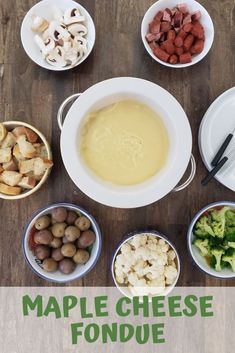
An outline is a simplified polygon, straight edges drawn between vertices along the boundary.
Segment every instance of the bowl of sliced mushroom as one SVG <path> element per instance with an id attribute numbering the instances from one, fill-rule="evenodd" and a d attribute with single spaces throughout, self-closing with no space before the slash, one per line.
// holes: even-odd
<path id="1" fill-rule="evenodd" d="M 47 140 L 43 134 L 34 127 L 24 122 L 16 121 L 8 121 L 6 122 L 0 122 L 0 199 L 15 200 L 22 199 L 31 195 L 37 191 L 46 181 L 50 173 L 51 167 L 53 166 L 51 149 Z"/>
<path id="2" fill-rule="evenodd" d="M 96 33 L 94 23 L 90 15 L 84 7 L 77 3 L 71 0 L 42 0 L 30 9 L 23 20 L 21 30 L 21 38 L 22 44 L 26 53 L 35 63 L 44 68 L 55 71 L 62 71 L 74 68 L 83 62 L 90 54 L 94 46 Z"/>

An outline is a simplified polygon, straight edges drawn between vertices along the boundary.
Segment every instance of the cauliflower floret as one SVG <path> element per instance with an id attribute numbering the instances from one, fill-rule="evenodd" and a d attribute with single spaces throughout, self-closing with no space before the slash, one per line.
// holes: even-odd
<path id="1" fill-rule="evenodd" d="M 127 278 L 129 283 L 133 286 L 135 286 L 139 279 L 136 273 L 132 272 L 128 275 L 128 276 Z"/>
<path id="2" fill-rule="evenodd" d="M 135 258 L 138 259 L 144 259 L 142 260 L 146 261 L 150 259 L 151 251 L 146 247 L 140 246 L 142 247 L 137 248 L 135 252 Z"/>
<path id="3" fill-rule="evenodd" d="M 161 247 L 161 246 L 155 243 L 148 243 L 147 246 L 150 250 L 156 251 L 157 253 L 161 253 L 162 252 Z"/>
<path id="4" fill-rule="evenodd" d="M 131 269 L 132 266 L 135 261 L 134 257 L 130 257 L 128 258 L 126 257 L 122 254 L 121 254 L 117 256 L 115 264 L 115 269 L 116 271 L 119 270 L 125 273 L 128 273 Z"/>
<path id="5" fill-rule="evenodd" d="M 117 255 L 115 263 L 115 266 L 119 268 L 120 267 L 122 267 L 125 262 L 125 258 L 123 254 L 118 254 L 120 255 Z"/>
<path id="6" fill-rule="evenodd" d="M 145 270 L 145 274 L 147 278 L 151 280 L 155 279 L 159 279 L 162 275 L 164 275 L 165 268 L 163 267 L 165 266 L 159 266 L 151 265 L 153 266 L 148 266 Z"/>
<path id="7" fill-rule="evenodd" d="M 158 243 L 160 246 L 164 246 L 166 243 L 164 239 L 159 239 Z"/>
<path id="8" fill-rule="evenodd" d="M 121 248 L 121 253 L 124 255 L 130 255 L 132 253 L 132 249 L 130 244 L 126 243 L 124 243 Z"/>
<path id="9" fill-rule="evenodd" d="M 125 282 L 125 278 L 121 276 L 116 276 L 116 281 L 120 284 L 124 284 Z"/>
<path id="10" fill-rule="evenodd" d="M 160 239 L 159 242 L 160 248 L 161 246 L 161 250 L 163 253 L 167 253 L 170 247 L 169 248 L 169 244 L 168 244 L 164 241 L 160 243 L 160 241 L 163 239 Z"/>
<path id="11" fill-rule="evenodd" d="M 139 277 L 143 277 L 145 274 L 145 269 L 147 265 L 145 261 L 143 260 L 138 260 L 133 268 L 133 269 L 137 274 Z"/>
<path id="12" fill-rule="evenodd" d="M 174 281 L 173 279 L 166 279 L 166 285 L 170 286 L 171 285 L 175 282 Z"/>
<path id="13" fill-rule="evenodd" d="M 132 238 L 132 240 L 128 243 L 136 249 L 142 246 L 146 245 L 147 241 L 147 236 L 145 235 L 137 235 Z"/>
<path id="14" fill-rule="evenodd" d="M 169 250 L 167 254 L 168 260 L 168 262 L 172 262 L 176 257 L 175 251 L 173 250 Z"/>
<path id="15" fill-rule="evenodd" d="M 115 272 L 116 276 L 120 277 L 123 276 L 125 277 L 126 275 L 124 272 L 124 268 L 119 268 L 115 267 Z"/>
<path id="16" fill-rule="evenodd" d="M 176 278 L 178 274 L 178 272 L 176 268 L 172 266 L 166 266 L 164 274 L 166 278 L 166 280 L 168 283 L 171 282 L 170 284 L 172 284 Z"/>
<path id="17" fill-rule="evenodd" d="M 158 253 L 155 251 L 151 251 L 151 255 L 150 256 L 149 261 L 152 265 L 153 261 L 154 261 L 155 264 L 160 266 L 164 265 L 163 266 L 167 264 L 167 254 L 165 253 Z"/>
<path id="18" fill-rule="evenodd" d="M 168 266 L 174 266 L 172 267 L 176 268 L 176 264 L 174 259 L 173 261 L 169 261 L 168 264 Z"/>
<path id="19" fill-rule="evenodd" d="M 157 244 L 158 242 L 158 241 L 157 237 L 150 235 L 148 237 L 148 242 L 151 243 Z"/>

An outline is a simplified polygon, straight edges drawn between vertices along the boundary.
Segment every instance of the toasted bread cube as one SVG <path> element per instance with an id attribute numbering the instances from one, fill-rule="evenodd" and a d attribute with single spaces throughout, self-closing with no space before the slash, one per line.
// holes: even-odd
<path id="1" fill-rule="evenodd" d="M 2 142 L 5 138 L 7 134 L 7 130 L 5 126 L 1 123 L 0 124 L 0 142 Z"/>
<path id="2" fill-rule="evenodd" d="M 6 163 L 4 163 L 2 164 L 3 170 L 10 171 L 18 171 L 18 166 L 15 160 L 12 159 L 10 162 Z"/>
<path id="3" fill-rule="evenodd" d="M 26 127 L 22 126 L 18 127 L 16 127 L 12 132 L 16 137 L 23 136 L 21 135 L 26 135 L 27 139 L 30 143 L 36 143 L 38 139 L 38 135 L 32 130 Z"/>
<path id="4" fill-rule="evenodd" d="M 36 185 L 37 182 L 35 178 L 31 177 L 23 177 L 21 181 L 18 183 L 18 187 L 19 186 L 25 189 L 33 189 Z"/>
<path id="5" fill-rule="evenodd" d="M 35 175 L 34 172 L 30 171 L 32 172 L 29 172 L 23 175 L 25 175 L 25 176 L 34 178 L 37 182 L 41 180 L 43 176 L 44 175 Z"/>
<path id="6" fill-rule="evenodd" d="M 10 132 L 8 132 L 7 135 L 3 141 L 1 146 L 2 148 L 6 148 L 10 147 L 10 148 L 14 147 L 14 146 L 16 143 L 16 139 L 14 135 Z"/>
<path id="7" fill-rule="evenodd" d="M 18 162 L 24 160 L 25 160 L 25 158 L 21 153 L 19 147 L 19 146 L 20 145 L 16 144 L 13 149 L 13 155 Z"/>
<path id="8" fill-rule="evenodd" d="M 2 193 L 8 195 L 15 196 L 20 194 L 22 190 L 20 187 L 14 187 L 6 185 L 2 183 L 0 183 L 0 193 Z"/>
<path id="9" fill-rule="evenodd" d="M 5 163 L 10 162 L 11 158 L 12 158 L 11 153 L 11 148 L 9 147 L 7 148 L 0 148 L 0 163 Z"/>
<path id="10" fill-rule="evenodd" d="M 20 153 L 26 158 L 33 158 L 36 154 L 36 150 L 32 144 L 26 140 L 26 135 L 22 135 L 17 138 L 17 143 L 19 146 Z"/>
<path id="11" fill-rule="evenodd" d="M 28 141 L 31 143 L 36 143 L 38 139 L 38 135 L 32 130 L 28 128 L 25 128 L 26 132 L 26 136 Z"/>
<path id="12" fill-rule="evenodd" d="M 48 153 L 45 145 L 44 144 L 36 143 L 35 145 L 34 143 L 34 147 L 36 150 L 36 156 L 41 158 L 46 159 L 48 158 Z"/>
<path id="13" fill-rule="evenodd" d="M 22 175 L 19 173 L 15 171 L 4 171 L 1 175 L 1 181 L 5 184 L 9 185 L 10 186 L 15 186 L 19 184 L 19 183 L 22 179 Z"/>
<path id="14" fill-rule="evenodd" d="M 19 162 L 19 170 L 20 174 L 22 174 L 23 175 L 34 171 L 34 159 L 29 159 L 31 160 L 24 160 Z"/>
<path id="15" fill-rule="evenodd" d="M 18 137 L 22 135 L 26 135 L 26 128 L 24 126 L 20 126 L 15 128 L 12 130 L 12 134 L 13 133 L 15 137 Z"/>
<path id="16" fill-rule="evenodd" d="M 48 160 L 49 159 L 35 158 L 34 167 L 34 172 L 35 176 L 41 175 L 44 174 L 47 169 L 51 168 L 53 164 L 52 161 Z"/>
<path id="17" fill-rule="evenodd" d="M 29 160 L 21 161 L 19 164 L 19 169 L 21 174 L 30 174 L 35 176 L 35 178 L 44 174 L 47 169 L 51 168 L 53 164 L 52 161 L 51 161 L 47 159 L 43 159 L 38 157 Z"/>

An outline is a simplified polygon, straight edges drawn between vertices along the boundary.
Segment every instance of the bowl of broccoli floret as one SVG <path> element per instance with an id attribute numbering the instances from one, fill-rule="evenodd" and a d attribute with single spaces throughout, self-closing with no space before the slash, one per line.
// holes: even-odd
<path id="1" fill-rule="evenodd" d="M 216 202 L 218 203 L 211 204 L 205 207 L 195 215 L 189 227 L 188 234 L 188 249 L 193 259 L 200 269 L 212 276 L 226 279 L 231 278 L 235 278 L 235 203 L 231 202 Z"/>

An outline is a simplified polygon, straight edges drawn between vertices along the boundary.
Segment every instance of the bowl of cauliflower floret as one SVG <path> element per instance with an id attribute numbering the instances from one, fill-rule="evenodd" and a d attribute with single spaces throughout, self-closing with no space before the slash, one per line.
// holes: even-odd
<path id="1" fill-rule="evenodd" d="M 115 284 L 122 294 L 128 297 L 139 296 L 145 296 L 168 295 L 176 285 L 180 272 L 180 263 L 179 256 L 176 249 L 167 238 L 155 231 L 151 230 L 146 232 L 135 232 L 130 234 L 118 247 L 114 255 L 112 263 L 112 275 Z"/>

